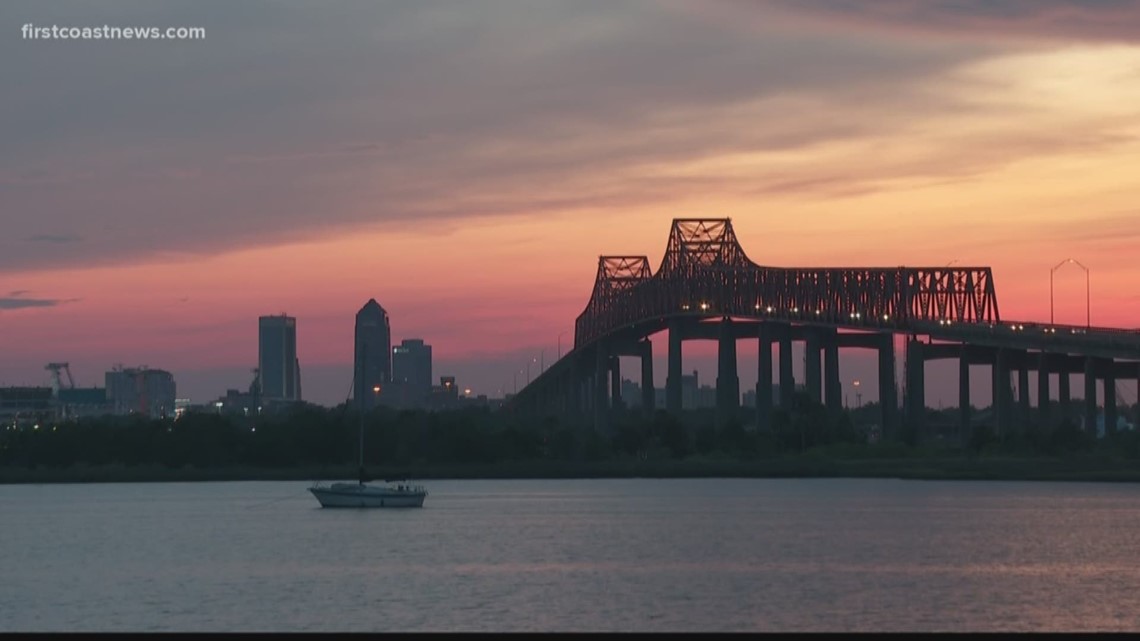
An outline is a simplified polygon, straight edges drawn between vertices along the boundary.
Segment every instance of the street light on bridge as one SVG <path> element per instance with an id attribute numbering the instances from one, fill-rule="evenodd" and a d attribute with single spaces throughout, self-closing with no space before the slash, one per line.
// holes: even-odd
<path id="1" fill-rule="evenodd" d="M 1054 324 L 1054 273 L 1060 268 L 1069 263 L 1075 264 L 1086 272 L 1086 325 L 1091 328 L 1090 295 L 1089 283 L 1090 279 L 1090 270 L 1080 262 L 1072 258 L 1067 258 L 1059 263 L 1051 269 L 1050 276 L 1050 323 Z"/>

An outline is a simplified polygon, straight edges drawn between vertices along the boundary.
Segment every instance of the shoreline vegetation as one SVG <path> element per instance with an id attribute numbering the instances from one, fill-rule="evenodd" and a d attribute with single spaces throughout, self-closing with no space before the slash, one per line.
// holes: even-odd
<path id="1" fill-rule="evenodd" d="M 761 431 L 744 425 L 736 416 L 725 421 L 706 411 L 673 416 L 661 410 L 650 417 L 631 412 L 617 413 L 605 431 L 552 418 L 535 420 L 479 407 L 436 412 L 378 407 L 361 416 L 346 404 L 333 409 L 301 404 L 265 415 L 245 416 L 191 412 L 174 419 L 152 419 L 136 416 L 88 417 L 65 421 L 0 426 L 0 484 L 127 482 L 278 481 L 306 482 L 356 479 L 361 425 L 367 434 L 363 459 L 373 480 L 407 478 L 420 480 L 646 478 L 879 478 L 883 479 L 1140 482 L 1140 430 L 1116 431 L 1099 438 L 1066 418 L 1044 430 L 1028 422 L 1000 434 L 987 425 L 972 425 L 967 439 L 942 425 L 955 425 L 955 417 L 931 411 L 924 431 L 902 424 L 886 439 L 864 429 L 881 414 L 875 404 L 836 414 L 798 393 L 788 409 L 773 411 L 771 426 Z M 1058 417 L 1069 413 L 1057 406 Z"/>
<path id="2" fill-rule="evenodd" d="M 1111 457 L 1045 458 L 997 457 L 988 458 L 944 457 L 884 459 L 880 458 L 837 458 L 808 453 L 802 455 L 746 461 L 732 459 L 565 461 L 513 461 L 491 464 L 448 464 L 417 466 L 415 480 L 567 479 L 636 478 L 682 479 L 687 478 L 866 478 L 914 480 L 1067 481 L 1096 482 L 1140 482 L 1140 464 Z M 46 467 L 0 467 L 0 484 L 265 481 L 292 481 L 305 482 L 355 479 L 358 473 L 354 466 L 243 467 L 200 468 L 191 466 L 173 468 L 159 464 L 113 465 L 77 465 L 61 468 Z M 386 468 L 369 469 L 372 479 L 403 478 L 408 475 Z"/>

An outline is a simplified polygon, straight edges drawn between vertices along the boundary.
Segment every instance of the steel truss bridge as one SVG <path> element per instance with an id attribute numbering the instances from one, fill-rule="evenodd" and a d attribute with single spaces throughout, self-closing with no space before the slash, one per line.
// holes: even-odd
<path id="1" fill-rule="evenodd" d="M 834 411 L 843 409 L 838 353 L 842 347 L 877 350 L 882 428 L 889 435 L 905 424 L 921 437 L 925 432 L 924 364 L 931 359 L 956 358 L 959 362 L 959 434 L 966 440 L 970 430 L 970 365 L 989 365 L 995 390 L 994 421 L 999 432 L 1030 425 L 1051 425 L 1068 416 L 1050 416 L 1050 378 L 1057 376 L 1060 407 L 1070 408 L 1070 373 L 1084 374 L 1084 424 L 1096 425 L 1098 380 L 1103 387 L 1105 429 L 1116 429 L 1116 381 L 1135 380 L 1140 393 L 1140 330 L 1002 320 L 990 267 L 791 268 L 761 266 L 748 259 L 728 219 L 673 219 L 664 257 L 655 273 L 647 256 L 600 255 L 592 295 L 576 321 L 574 347 L 509 400 L 509 409 L 530 416 L 557 416 L 605 428 L 611 415 L 622 408 L 619 355 L 640 357 L 642 409 L 649 414 L 656 410 L 650 337 L 664 330 L 668 333 L 668 368 L 664 410 L 676 414 L 682 409 L 682 340 L 706 339 L 718 341 L 717 418 L 741 417 L 736 355 L 737 339 L 756 338 L 759 358 L 755 416 L 747 420 L 761 429 L 770 429 L 774 406 L 790 404 L 797 383 L 792 376 L 791 343 L 805 343 L 804 392 Z M 905 336 L 904 381 L 901 408 L 896 378 L 895 335 Z M 1036 371 L 1038 407 L 1030 408 L 1029 371 Z M 1011 383 L 1015 372 L 1018 379 L 1016 404 Z M 778 344 L 778 362 L 774 369 L 772 343 Z"/>

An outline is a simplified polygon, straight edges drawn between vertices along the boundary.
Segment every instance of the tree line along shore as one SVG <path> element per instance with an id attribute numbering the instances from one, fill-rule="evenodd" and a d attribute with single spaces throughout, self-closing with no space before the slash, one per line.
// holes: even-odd
<path id="1" fill-rule="evenodd" d="M 273 415 L 253 417 L 188 412 L 176 420 L 105 416 L 29 426 L 0 427 L 0 483 L 286 480 L 355 479 L 360 425 L 365 425 L 365 465 L 374 478 L 411 477 L 422 479 L 701 477 L 803 478 L 830 477 L 924 479 L 1140 481 L 1140 439 L 1135 432 L 1121 432 L 1099 439 L 1066 421 L 1046 431 L 1031 425 L 1001 436 L 985 425 L 975 426 L 968 438 L 918 438 L 904 427 L 895 437 L 871 443 L 848 412 L 833 413 L 804 397 L 798 397 L 789 411 L 776 411 L 772 429 L 762 432 L 733 421 L 718 425 L 710 414 L 674 417 L 660 411 L 650 418 L 630 413 L 613 421 L 605 433 L 551 419 L 532 422 L 481 407 L 429 412 L 376 408 L 361 418 L 352 408 L 299 405 Z"/>

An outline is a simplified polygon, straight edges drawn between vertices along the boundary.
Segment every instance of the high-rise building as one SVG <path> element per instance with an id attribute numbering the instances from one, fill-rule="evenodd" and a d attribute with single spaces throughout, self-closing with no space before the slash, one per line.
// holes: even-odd
<path id="1" fill-rule="evenodd" d="M 392 381 L 392 372 L 391 359 L 392 355 L 390 325 L 387 313 L 374 299 L 370 299 L 356 314 L 354 360 L 354 397 L 358 402 L 362 400 L 364 409 L 369 409 L 377 405 L 383 386 Z"/>
<path id="2" fill-rule="evenodd" d="M 144 367 L 134 368 L 123 368 L 117 365 L 113 370 L 105 373 L 105 390 L 106 398 L 113 412 L 117 414 L 139 414 L 153 418 L 174 417 L 176 388 L 172 374 L 166 371 Z"/>
<path id="3" fill-rule="evenodd" d="M 392 348 L 392 373 L 393 381 L 405 389 L 407 401 L 414 406 L 421 406 L 426 403 L 429 394 L 431 390 L 432 370 L 432 359 L 431 346 L 425 344 L 422 339 L 404 339 L 400 345 Z"/>
<path id="4" fill-rule="evenodd" d="M 284 314 L 280 315 L 259 317 L 259 350 L 258 365 L 261 397 L 267 402 L 278 401 L 301 401 L 299 363 L 296 347 L 296 319 Z"/>

